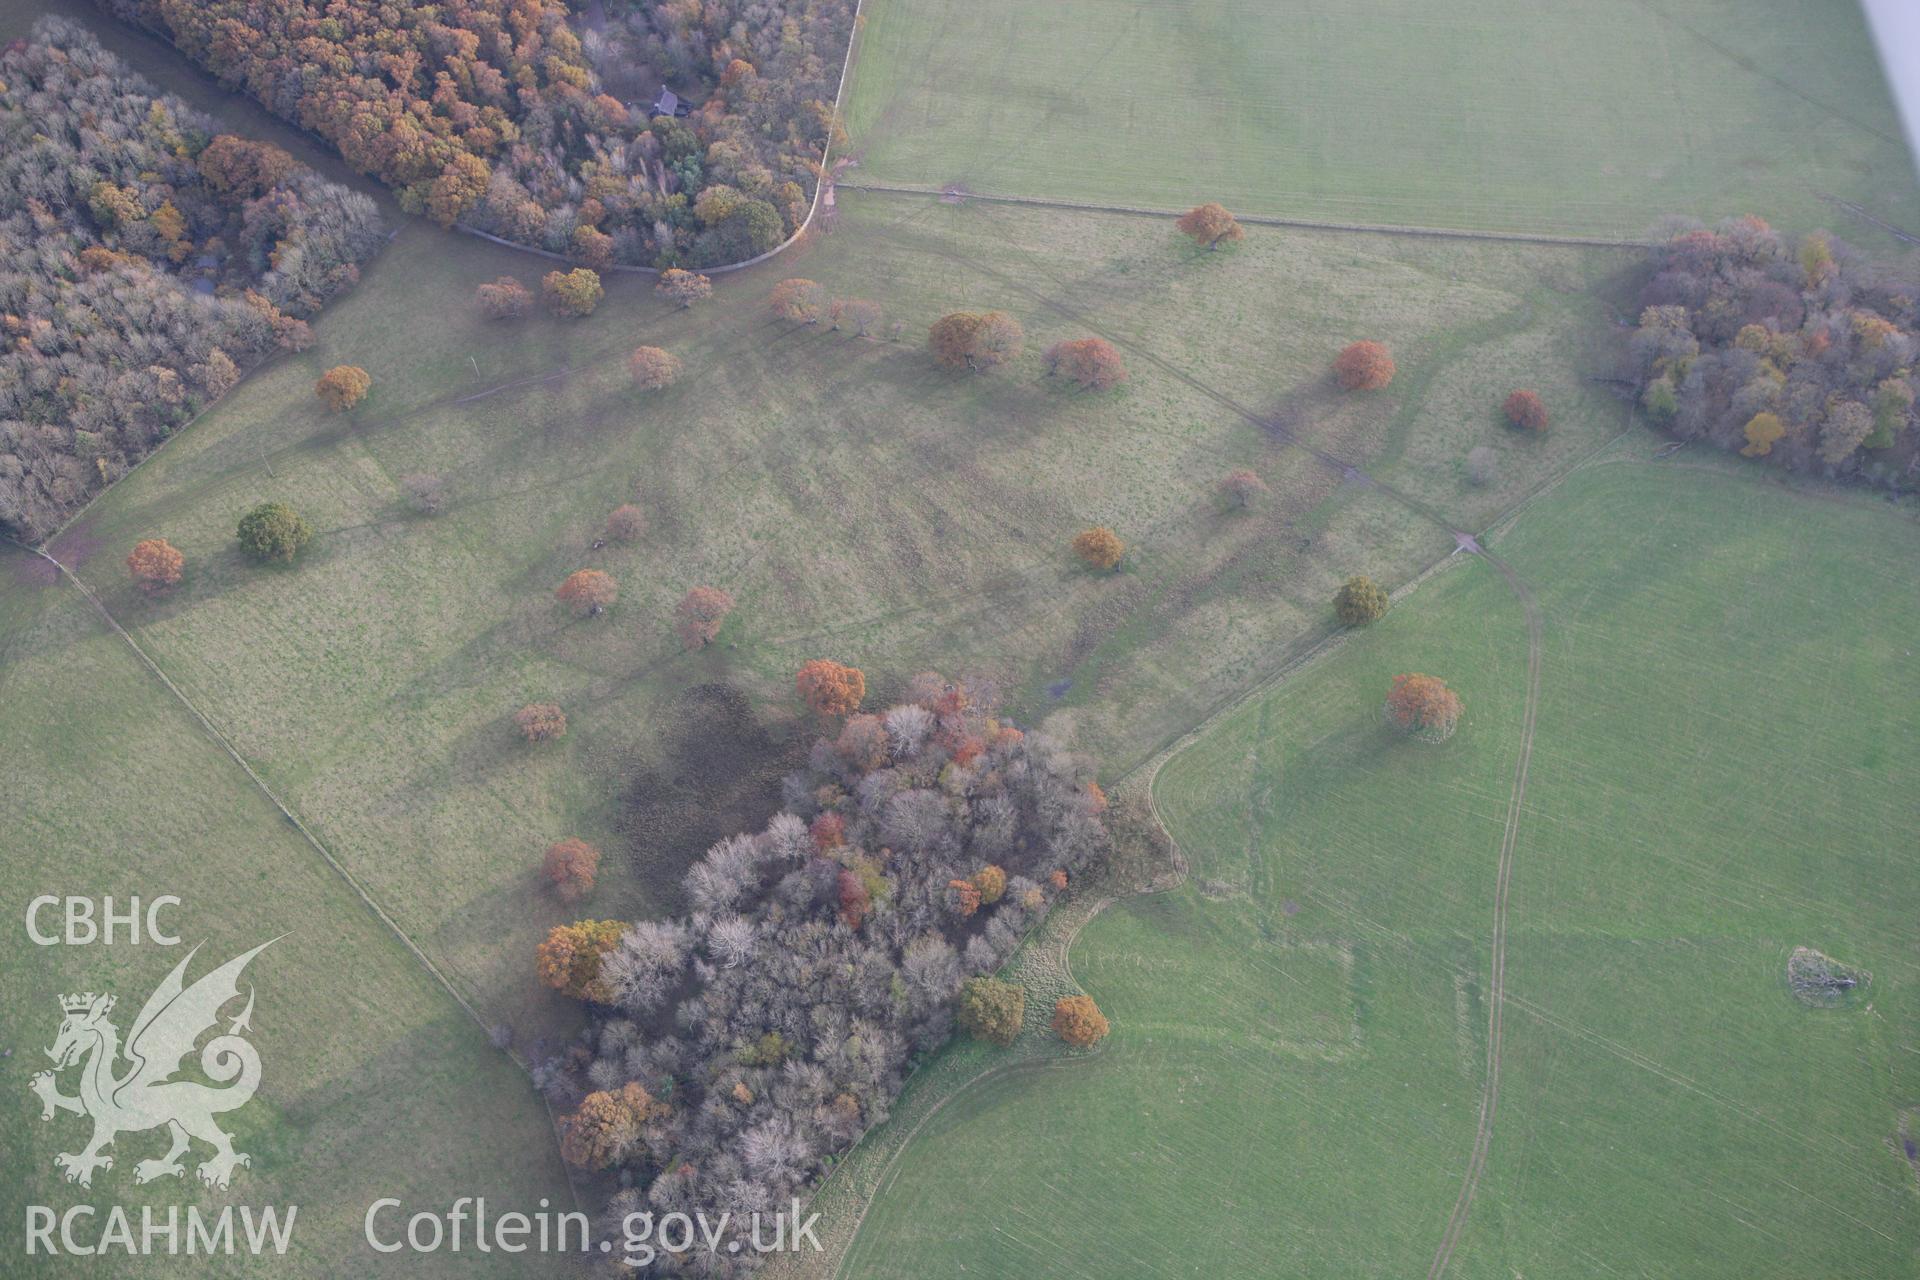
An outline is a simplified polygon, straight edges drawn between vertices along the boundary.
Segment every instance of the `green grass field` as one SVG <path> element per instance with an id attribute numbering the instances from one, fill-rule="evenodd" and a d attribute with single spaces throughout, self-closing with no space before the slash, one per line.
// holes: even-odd
<path id="1" fill-rule="evenodd" d="M 1898 690 L 1913 678 L 1913 519 L 1868 501 L 1815 501 L 1718 468 L 1695 472 L 1631 460 L 1584 469 L 1497 540 L 1496 549 L 1538 593 L 1544 614 L 1543 696 L 1512 887 L 1502 1090 L 1490 1160 L 1450 1274 L 1915 1275 L 1920 1182 L 1898 1143 L 1914 1098 L 1916 906 L 1908 780 L 1920 765 L 1920 718 Z M 1228 715 L 1161 771 L 1154 792 L 1193 869 L 1185 888 L 1109 908 L 1073 944 L 1073 975 L 1115 1019 L 1108 1047 L 1076 1067 L 987 1080 L 941 1111 L 905 1151 L 847 1258 L 846 1276 L 1060 1274 L 1419 1274 L 1434 1256 L 1472 1144 L 1484 1065 L 1494 870 L 1520 726 L 1526 640 L 1519 604 L 1497 574 L 1472 561 L 1441 574 L 1330 657 Z M 1438 749 L 1402 742 L 1379 721 L 1387 678 L 1409 668 L 1444 674 L 1468 707 L 1460 733 Z M 1788 992 L 1784 965 L 1794 946 L 1811 946 L 1873 973 L 1871 987 L 1841 1010 L 1808 1009 Z"/>
<path id="2" fill-rule="evenodd" d="M 1152 361 L 1157 355 L 1259 415 L 1283 414 L 1303 436 L 1481 518 L 1619 430 L 1624 413 L 1570 372 L 1605 320 L 1593 296 L 1626 261 L 1615 252 L 1391 241 L 1263 230 L 1233 255 L 1197 255 L 1162 223 L 858 195 L 844 198 L 836 232 L 802 255 L 724 282 L 710 307 L 677 314 L 625 277 L 591 320 L 490 327 L 472 313 L 471 288 L 522 261 L 413 224 L 319 326 L 316 349 L 263 370 L 107 496 L 53 544 L 391 913 L 481 1006 L 527 1035 L 562 1025 L 563 1009 L 530 982 L 528 956 L 548 926 L 576 914 L 540 893 L 534 869 L 547 842 L 577 833 L 611 853 L 592 912 L 626 918 L 667 909 L 679 867 L 763 798 L 684 828 L 632 827 L 633 811 L 683 787 L 694 729 L 673 731 L 703 687 L 726 683 L 745 694 L 778 752 L 795 727 L 791 671 L 825 655 L 866 667 L 876 695 L 929 665 L 992 678 L 1022 721 L 1051 720 L 1121 772 L 1323 628 L 1332 585 L 1361 569 L 1398 582 L 1451 547 L 1446 534 L 1336 474 Z M 935 370 L 918 340 L 933 317 L 952 306 L 1005 306 L 1026 321 L 1030 354 L 1011 370 L 976 378 Z M 773 322 L 761 301 L 774 280 L 803 271 L 839 294 L 877 298 L 907 334 L 898 344 Z M 1094 323 L 1127 344 L 1134 380 L 1111 396 L 1087 397 L 1045 379 L 1036 350 Z M 320 532 L 296 568 L 263 570 L 240 559 L 231 532 L 239 512 L 267 497 L 292 502 Z M 1404 373 L 1386 394 L 1356 399 L 1329 391 L 1323 369 L 1337 346 L 1364 332 L 1392 342 Z M 1529 343 L 1561 419 L 1546 441 L 1520 441 L 1494 420 L 1513 377 L 1515 341 Z M 700 583 L 725 586 L 741 604 L 717 647 L 695 658 L 680 654 L 668 628 L 673 601 Z M 189 557 L 188 581 L 166 601 L 148 601 L 125 583 L 119 560 L 136 539 L 165 535 Z M 623 596 L 606 618 L 574 621 L 551 598 L 566 573 L 590 565 L 615 574 Z M 1122 573 L 1097 579 L 1074 565 L 1065 543 L 1089 523 L 1111 523 L 1133 547 Z M 376 389 L 351 418 L 325 416 L 310 388 L 319 371 L 342 361 L 367 367 Z M 682 384 L 648 399 L 629 390 L 623 357 L 639 342 L 667 346 L 688 364 Z M 551 698 L 569 711 L 574 729 L 561 743 L 531 751 L 511 731 L 516 707 Z M 1276 492 L 1263 514 L 1223 514 L 1212 486 L 1239 465 L 1258 469 Z M 632 499 L 653 521 L 638 546 L 591 549 L 607 511 Z M 450 508 L 432 520 L 408 513 L 398 480 L 418 470 L 446 477 Z M 1459 459 L 1481 440 L 1501 446 L 1509 463 L 1498 486 L 1468 490 Z M 720 743 L 713 772 L 775 767 Z"/>
<path id="3" fill-rule="evenodd" d="M 1920 191 L 1858 7 L 1791 0 L 1647 0 L 1590 6 L 1485 0 L 1439 5 L 1413 0 L 1156 0 L 1066 0 L 1037 7 L 1008 0 L 870 0 L 846 115 L 860 167 L 849 180 L 1127 205 L 1181 208 L 1213 198 L 1242 213 L 1348 222 L 1638 236 L 1663 213 L 1719 217 L 1750 210 L 1792 227 L 1826 225 L 1865 242 L 1878 234 L 1820 198 L 1837 195 L 1911 230 L 1920 220 Z"/>
<path id="4" fill-rule="evenodd" d="M 194 1205 L 213 1215 L 227 1204 L 299 1207 L 288 1257 L 195 1259 L 192 1275 L 339 1276 L 350 1258 L 357 1274 L 518 1274 L 499 1257 L 382 1259 L 361 1245 L 361 1216 L 375 1197 L 394 1196 L 423 1209 L 472 1193 L 531 1209 L 543 1197 L 571 1206 L 543 1105 L 518 1070 L 350 892 L 70 586 L 51 584 L 43 563 L 10 547 L 0 549 L 0 739 L 7 783 L 0 790 L 0 887 L 9 910 L 0 945 L 7 1000 L 0 1012 L 0 1146 L 8 1155 L 0 1209 L 9 1225 L 5 1274 L 100 1274 L 101 1262 L 26 1260 L 20 1231 L 28 1205 Z M 283 933 L 246 971 L 258 997 L 251 1024 L 264 1071 L 258 1096 L 225 1125 L 253 1162 L 225 1192 L 201 1188 L 192 1175 L 203 1149 L 188 1159 L 186 1181 L 134 1185 L 134 1163 L 165 1153 L 165 1131 L 121 1134 L 112 1151 L 116 1163 L 85 1191 L 62 1182 L 52 1157 L 83 1148 L 89 1122 L 67 1113 L 46 1124 L 27 1086 L 61 1025 L 60 995 L 88 990 L 116 993 L 115 1023 L 125 1035 L 145 998 L 192 945 L 204 944 L 188 979 Z M 154 898 L 173 893 L 183 904 L 163 917 L 183 943 L 41 948 L 24 931 L 27 901 L 41 894 Z M 57 908 L 39 922 L 59 932 Z"/>

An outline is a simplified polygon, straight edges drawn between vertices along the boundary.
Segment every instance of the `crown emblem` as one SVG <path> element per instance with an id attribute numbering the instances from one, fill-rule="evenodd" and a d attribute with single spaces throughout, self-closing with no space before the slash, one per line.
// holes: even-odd
<path id="1" fill-rule="evenodd" d="M 81 994 L 70 994 L 60 997 L 60 1003 L 64 1013 L 83 1013 L 93 1008 L 97 999 L 101 1002 L 100 1011 L 103 1015 L 112 1009 L 114 1001 L 112 996 L 97 997 L 92 991 Z"/>

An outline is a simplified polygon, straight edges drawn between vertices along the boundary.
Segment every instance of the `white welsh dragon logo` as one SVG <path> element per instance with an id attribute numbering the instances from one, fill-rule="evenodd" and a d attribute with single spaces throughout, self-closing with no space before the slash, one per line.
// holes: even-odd
<path id="1" fill-rule="evenodd" d="M 216 1028 L 221 1008 L 239 995 L 238 980 L 246 965 L 272 942 L 251 949 L 186 987 L 182 978 L 198 946 L 170 972 L 144 1004 L 122 1048 L 117 1028 L 107 1019 L 115 1004 L 111 995 L 89 993 L 61 997 L 64 1020 L 49 1054 L 56 1068 L 36 1074 L 29 1085 L 43 1102 L 43 1120 L 52 1120 L 59 1110 L 89 1116 L 95 1125 L 91 1139 L 81 1152 L 54 1157 L 67 1181 L 90 1187 L 94 1172 L 114 1165 L 103 1149 L 114 1144 L 116 1135 L 167 1126 L 172 1145 L 163 1158 L 142 1160 L 135 1165 L 135 1181 L 141 1183 L 185 1173 L 180 1160 L 194 1138 L 212 1146 L 215 1154 L 197 1167 L 198 1178 L 209 1186 L 226 1189 L 237 1166 L 250 1165 L 250 1156 L 235 1151 L 230 1136 L 215 1124 L 214 1116 L 240 1108 L 254 1095 L 262 1075 L 258 1052 L 241 1034 L 249 1029 L 254 997 L 249 986 L 246 1005 L 224 1033 L 209 1040 L 199 1054 L 200 1071 L 222 1088 L 174 1077 L 205 1031 Z M 60 1094 L 55 1073 L 82 1063 L 77 1096 Z M 118 1068 L 122 1056 L 130 1065 L 123 1073 Z"/>

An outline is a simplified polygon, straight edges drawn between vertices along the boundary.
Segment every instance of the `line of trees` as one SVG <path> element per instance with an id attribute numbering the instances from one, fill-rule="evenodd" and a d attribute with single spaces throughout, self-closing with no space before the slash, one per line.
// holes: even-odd
<path id="1" fill-rule="evenodd" d="M 312 341 L 305 321 L 358 277 L 358 266 L 382 245 L 382 228 L 373 202 L 306 169 L 277 147 L 220 133 L 217 123 L 142 80 L 71 21 L 47 17 L 0 55 L 0 527 L 30 539 L 40 537 L 238 381 L 243 371 L 274 350 L 301 349 Z"/>
<path id="2" fill-rule="evenodd" d="M 837 126 L 831 103 L 853 23 L 853 0 L 644 0 L 618 7 L 602 29 L 575 30 L 565 0 L 454 0 L 432 5 L 391 5 L 355 0 L 105 0 L 114 14 L 160 33 L 229 86 L 239 87 L 279 115 L 330 140 L 348 163 L 394 187 L 404 208 L 448 225 L 456 221 L 599 268 L 618 263 L 671 267 L 731 263 L 773 248 L 805 220 L 825 143 Z M 649 117 L 651 103 L 621 96 L 649 91 L 664 81 L 694 108 L 685 118 Z"/>
<path id="3" fill-rule="evenodd" d="M 1824 231 L 1786 240 L 1756 217 L 1743 217 L 1709 228 L 1681 220 L 1655 251 L 1626 361 L 1648 416 L 1684 439 L 1699 440 L 1792 469 L 1911 488 L 1920 474 L 1920 442 L 1911 430 L 1915 392 L 1913 368 L 1920 340 L 1920 264 L 1875 262 Z"/>
<path id="4" fill-rule="evenodd" d="M 590 919 L 556 929 L 536 958 L 541 980 L 590 1003 L 593 1023 L 576 1054 L 540 1065 L 535 1077 L 568 1118 L 568 1158 L 589 1168 L 618 1167 L 622 1184 L 607 1213 L 769 1210 L 806 1191 L 830 1161 L 886 1116 L 912 1065 L 946 1041 L 962 1011 L 969 1026 L 996 1040 L 1017 1034 L 1025 997 L 1002 988 L 963 983 L 994 973 L 1064 888 L 1108 852 L 1101 798 L 1086 760 L 1003 722 L 975 691 L 928 672 L 884 713 L 836 715 L 832 731 L 815 743 L 808 768 L 786 779 L 783 808 L 761 832 L 723 839 L 685 874 L 686 914 L 630 925 Z M 1087 1001 L 1055 1012 L 1062 1037 L 1090 1045 L 1106 1025 Z M 553 855 L 560 876 L 572 876 L 579 849 Z M 726 1258 L 716 1256 L 722 1270 L 750 1265 Z"/>

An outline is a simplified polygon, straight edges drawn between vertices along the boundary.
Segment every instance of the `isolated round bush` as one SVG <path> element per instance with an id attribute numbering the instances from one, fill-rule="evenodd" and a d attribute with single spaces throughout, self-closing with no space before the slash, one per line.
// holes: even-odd
<path id="1" fill-rule="evenodd" d="M 1334 371 L 1341 386 L 1348 390 L 1376 390 L 1389 385 L 1395 373 L 1395 363 L 1384 344 L 1373 341 L 1357 341 L 1345 348 L 1334 361 Z"/>
<path id="2" fill-rule="evenodd" d="M 349 365 L 340 365 L 328 370 L 316 383 L 315 392 L 331 412 L 338 413 L 348 411 L 364 399 L 371 386 L 371 379 L 364 369 Z"/>
<path id="3" fill-rule="evenodd" d="M 502 276 L 489 283 L 478 285 L 476 292 L 476 302 L 483 316 L 493 320 L 509 320 L 523 318 L 530 311 L 532 300 L 529 291 L 513 276 Z"/>
<path id="4" fill-rule="evenodd" d="M 1086 338 L 1055 343 L 1044 354 L 1049 377 L 1058 374 L 1066 377 L 1086 391 L 1105 391 L 1127 380 L 1128 374 L 1118 351 L 1107 341 L 1097 338 Z"/>
<path id="5" fill-rule="evenodd" d="M 236 535 L 243 550 L 257 560 L 285 562 L 292 561 L 311 539 L 312 531 L 303 518 L 286 505 L 274 502 L 266 502 L 258 505 L 245 514 L 239 522 Z"/>
<path id="6" fill-rule="evenodd" d="M 1100 1011 L 1091 997 L 1083 995 L 1060 999 L 1057 1003 L 1052 1021 L 1052 1029 L 1061 1040 L 1075 1047 L 1089 1047 L 1107 1036 L 1110 1031 L 1109 1021 Z"/>
<path id="7" fill-rule="evenodd" d="M 1499 473 L 1498 455 L 1492 447 L 1476 446 L 1468 452 L 1465 461 L 1467 480 L 1474 486 L 1483 487 L 1496 481 Z"/>
<path id="8" fill-rule="evenodd" d="M 1124 555 L 1125 545 L 1112 530 L 1102 525 L 1085 530 L 1073 539 L 1072 550 L 1087 565 L 1099 571 L 1108 572 L 1116 567 Z"/>
<path id="9" fill-rule="evenodd" d="M 1384 615 L 1390 604 L 1388 593 L 1370 578 L 1362 574 L 1348 578 L 1337 593 L 1334 602 L 1337 619 L 1345 626 L 1359 626 L 1369 624 Z"/>
<path id="10" fill-rule="evenodd" d="M 809 324 L 817 323 L 826 308 L 826 293 L 817 282 L 802 278 L 791 278 L 777 283 L 769 297 L 769 306 L 775 316 L 783 320 Z"/>
<path id="11" fill-rule="evenodd" d="M 1513 391 L 1506 399 L 1503 406 L 1503 412 L 1508 422 L 1514 427 L 1536 433 L 1545 431 L 1548 425 L 1548 412 L 1542 399 L 1536 391 L 1522 389 Z"/>
<path id="12" fill-rule="evenodd" d="M 567 729 L 567 719 L 563 711 L 556 703 L 530 703 L 515 713 L 514 720 L 517 729 L 527 741 L 536 743 L 554 740 L 564 736 Z"/>
<path id="13" fill-rule="evenodd" d="M 689 308 L 709 298 L 712 293 L 712 285 L 708 276 L 681 269 L 674 268 L 663 271 L 656 286 L 656 292 L 683 309 Z"/>
<path id="14" fill-rule="evenodd" d="M 624 544 L 636 542 L 644 535 L 648 527 L 647 518 L 642 508 L 631 503 L 618 506 L 609 516 L 604 527 L 604 535 L 607 539 Z"/>
<path id="15" fill-rule="evenodd" d="M 644 391 L 663 389 L 673 384 L 683 371 L 682 361 L 660 347 L 643 346 L 636 349 L 629 358 L 629 369 L 635 388 Z"/>
<path id="16" fill-rule="evenodd" d="M 601 570 L 580 570 L 570 575 L 556 591 L 556 596 L 578 616 L 593 616 L 601 613 L 617 598 L 617 585 L 611 576 Z"/>
<path id="17" fill-rule="evenodd" d="M 713 641 L 734 606 L 733 598 L 722 589 L 706 586 L 698 586 L 689 590 L 675 607 L 675 632 L 684 647 L 690 650 L 701 648 Z"/>
<path id="18" fill-rule="evenodd" d="M 942 317 L 929 329 L 929 347 L 937 364 L 950 368 L 965 368 L 977 372 L 992 368 L 1017 358 L 1023 349 L 1024 335 L 1019 322 L 1005 312 L 994 311 L 983 313 L 955 312 Z"/>
<path id="19" fill-rule="evenodd" d="M 549 311 L 557 317 L 574 318 L 591 315 L 605 294 L 598 273 L 589 268 L 582 267 L 565 272 L 555 271 L 547 273 L 542 280 L 542 293 Z"/>
<path id="20" fill-rule="evenodd" d="M 430 516 L 439 514 L 443 510 L 445 502 L 445 482 L 440 476 L 430 473 L 418 473 L 404 476 L 399 483 L 410 505 L 417 513 Z"/>
<path id="21" fill-rule="evenodd" d="M 542 873 L 563 902 L 575 902 L 590 894 L 595 885 L 601 854 L 595 847 L 577 838 L 568 838 L 550 845 L 543 856 Z"/>
<path id="22" fill-rule="evenodd" d="M 1460 699 L 1438 678 L 1418 673 L 1407 673 L 1394 676 L 1384 710 L 1389 720 L 1417 739 L 1430 742 L 1444 741 L 1453 734 L 1462 711 Z"/>
<path id="23" fill-rule="evenodd" d="M 1232 472 L 1222 479 L 1219 485 L 1220 492 L 1230 505 L 1239 510 L 1250 510 L 1270 493 L 1269 486 L 1252 470 L 1240 469 Z"/>
<path id="24" fill-rule="evenodd" d="M 1216 250 L 1220 243 L 1238 241 L 1244 238 L 1244 232 L 1231 213 L 1218 203 L 1210 202 L 1193 208 L 1176 221 L 1176 229 L 1210 250 Z"/>
<path id="25" fill-rule="evenodd" d="M 1004 1048 L 1012 1044 L 1023 1026 L 1026 993 L 1019 985 L 988 976 L 969 978 L 962 985 L 955 1019 L 961 1029 L 973 1036 Z"/>
<path id="26" fill-rule="evenodd" d="M 817 713 L 826 716 L 841 716 L 850 714 L 857 709 L 865 694 L 865 679 L 862 671 L 827 659 L 815 659 L 806 663 L 796 674 L 796 688 L 807 705 Z"/>
<path id="27" fill-rule="evenodd" d="M 136 585 L 148 593 L 157 593 L 177 584 L 183 579 L 184 555 L 164 539 L 152 538 L 138 542 L 127 557 L 127 568 Z"/>

